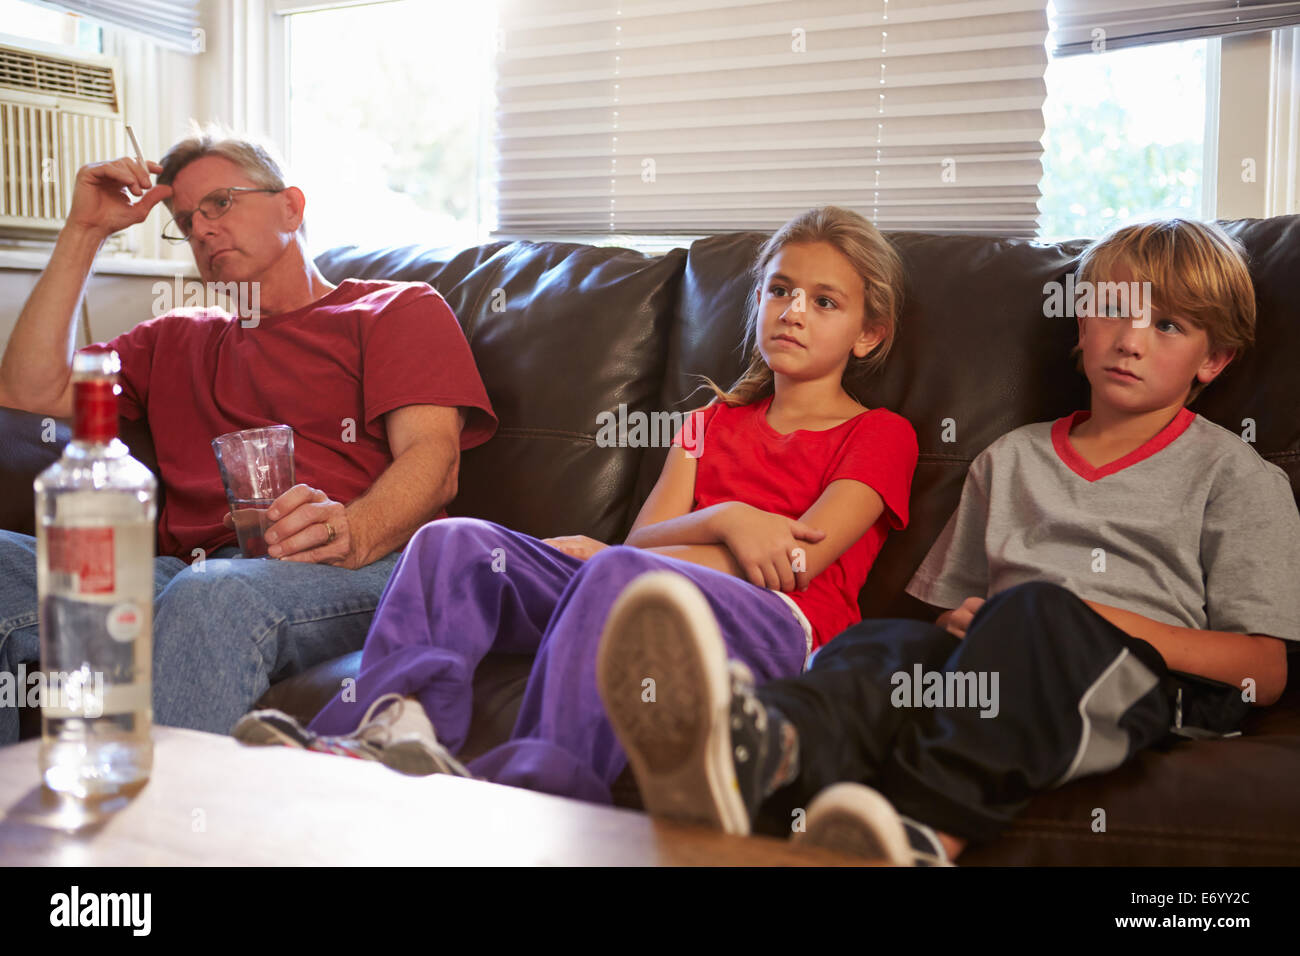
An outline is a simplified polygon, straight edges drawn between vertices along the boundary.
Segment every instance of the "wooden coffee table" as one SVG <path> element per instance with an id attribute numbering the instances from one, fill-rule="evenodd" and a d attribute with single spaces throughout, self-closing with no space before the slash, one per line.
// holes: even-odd
<path id="1" fill-rule="evenodd" d="M 861 859 L 765 837 L 743 838 L 655 820 L 639 812 L 599 806 L 489 783 L 445 776 L 409 778 L 375 763 L 275 747 L 246 747 L 225 736 L 162 727 L 154 728 L 155 752 L 153 778 L 136 794 L 75 815 L 39 785 L 36 740 L 0 749 L 0 862 L 10 865 L 132 866 L 239 865 L 861 865 Z"/>

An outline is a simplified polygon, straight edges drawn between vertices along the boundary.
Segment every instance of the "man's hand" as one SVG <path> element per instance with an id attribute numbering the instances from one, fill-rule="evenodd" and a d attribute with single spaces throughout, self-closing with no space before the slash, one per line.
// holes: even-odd
<path id="1" fill-rule="evenodd" d="M 756 586 L 787 592 L 808 587 L 808 574 L 793 571 L 792 553 L 800 541 L 815 543 L 823 539 L 827 533 L 801 521 L 768 512 L 740 502 L 730 502 L 728 507 L 718 513 L 714 523 L 719 535 L 744 572 L 747 579 Z"/>
<path id="2" fill-rule="evenodd" d="M 297 484 L 278 497 L 267 512 L 267 519 L 274 522 L 268 526 L 265 536 L 269 557 L 308 563 L 323 563 L 350 569 L 359 567 L 356 547 L 345 506 L 330 499 L 326 493 L 303 484 Z M 223 517 L 223 524 L 228 528 L 234 528 L 232 516 L 227 512 Z"/>
<path id="3" fill-rule="evenodd" d="M 599 551 L 608 548 L 607 544 L 583 535 L 569 535 L 542 539 L 542 543 L 549 545 L 573 557 L 585 561 Z"/>
<path id="4" fill-rule="evenodd" d="M 964 638 L 974 616 L 981 606 L 985 603 L 985 599 L 973 596 L 965 599 L 959 607 L 945 612 L 936 619 L 936 624 L 959 638 Z"/>
<path id="5" fill-rule="evenodd" d="M 134 158 L 124 157 L 117 160 L 86 164 L 76 174 L 72 201 L 66 223 L 68 227 L 79 228 L 102 239 L 120 230 L 143 221 L 157 203 L 172 197 L 172 186 L 153 186 L 150 180 L 150 173 L 160 173 L 163 166 L 150 161 L 147 169 Z"/>

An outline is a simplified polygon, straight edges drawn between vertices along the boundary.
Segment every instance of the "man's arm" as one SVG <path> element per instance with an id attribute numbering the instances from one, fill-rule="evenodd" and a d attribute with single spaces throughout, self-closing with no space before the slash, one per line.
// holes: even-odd
<path id="1" fill-rule="evenodd" d="M 1284 691 L 1287 678 L 1286 646 L 1283 640 L 1270 636 L 1193 629 L 1158 622 L 1134 612 L 1085 600 L 1094 611 L 1127 633 L 1151 644 L 1161 655 L 1170 669 L 1205 677 L 1238 687 L 1249 677 L 1255 682 L 1256 703 L 1262 706 L 1274 703 Z"/>
<path id="2" fill-rule="evenodd" d="M 20 314 L 0 362 L 0 405 L 65 418 L 72 415 L 71 359 L 74 351 L 75 327 L 73 319 L 95 257 L 103 240 L 84 232 L 65 228 L 60 234 L 48 263 Z"/>
<path id="3" fill-rule="evenodd" d="M 133 159 L 125 158 L 114 161 L 87 165 L 77 172 L 71 209 L 47 265 L 20 314 L 0 362 L 0 405 L 66 418 L 72 415 L 71 361 L 74 350 L 75 327 L 73 321 L 95 257 L 105 238 L 124 227 L 143 221 L 153 206 L 171 195 L 170 186 L 152 186 L 148 172 L 161 172 L 161 166 L 152 162 L 147 169 Z"/>
<path id="4" fill-rule="evenodd" d="M 283 495 L 268 512 L 274 523 L 267 531 L 268 554 L 285 560 L 332 564 L 357 569 L 404 546 L 417 529 L 435 516 L 457 495 L 460 437 L 465 415 L 458 407 L 430 405 L 407 405 L 385 414 L 385 424 L 394 460 L 365 493 L 345 506 L 330 500 L 324 493 L 301 484 Z M 337 532 L 334 541 L 329 541 L 326 522 Z"/>
<path id="5" fill-rule="evenodd" d="M 434 518 L 457 494 L 461 434 L 465 421 L 464 411 L 456 407 L 429 405 L 408 405 L 385 414 L 385 424 L 394 460 L 367 491 L 347 506 L 348 520 L 359 543 L 353 547 L 360 567 L 403 547 L 418 528 Z"/>

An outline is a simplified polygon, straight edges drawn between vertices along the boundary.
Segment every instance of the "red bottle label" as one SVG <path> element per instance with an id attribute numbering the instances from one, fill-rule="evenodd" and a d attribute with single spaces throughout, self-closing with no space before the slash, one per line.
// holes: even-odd
<path id="1" fill-rule="evenodd" d="M 105 594 L 115 592 L 114 532 L 112 528 L 63 528 L 53 527 L 46 530 L 49 553 L 49 571 L 53 574 L 70 575 L 73 592 L 80 594 Z"/>
<path id="2" fill-rule="evenodd" d="M 105 444 L 118 436 L 118 418 L 116 392 L 120 389 L 111 379 L 77 382 L 74 386 L 74 439 Z"/>

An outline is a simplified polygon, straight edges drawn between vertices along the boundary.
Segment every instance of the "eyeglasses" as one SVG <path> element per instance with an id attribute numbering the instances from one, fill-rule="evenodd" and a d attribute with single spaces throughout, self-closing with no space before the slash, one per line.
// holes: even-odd
<path id="1" fill-rule="evenodd" d="M 278 193 L 284 189 L 277 189 L 246 187 L 229 187 L 213 191 L 200 202 L 197 211 L 210 221 L 218 219 L 227 213 L 233 205 L 236 193 Z M 171 242 L 176 243 L 189 241 L 194 213 L 182 213 L 173 218 L 163 230 L 162 237 Z"/>

